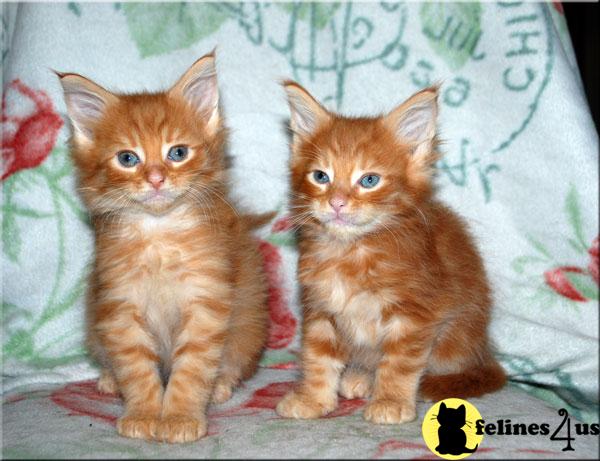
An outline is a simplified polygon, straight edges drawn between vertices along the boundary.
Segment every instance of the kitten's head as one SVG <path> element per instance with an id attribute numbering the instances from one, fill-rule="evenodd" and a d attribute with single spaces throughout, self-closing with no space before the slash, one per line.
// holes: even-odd
<path id="1" fill-rule="evenodd" d="M 161 93 L 114 94 L 78 74 L 59 74 L 73 130 L 71 140 L 72 154 L 78 173 L 80 191 L 85 202 L 92 214 L 132 210 L 160 214 L 187 200 L 198 198 L 224 179 L 225 170 L 222 145 L 224 137 L 218 103 L 219 98 L 215 67 L 215 57 L 213 53 L 198 59 L 170 90 Z"/>
<path id="2" fill-rule="evenodd" d="M 292 149 L 291 169 L 292 189 L 292 204 L 298 222 L 316 222 L 323 226 L 329 234 L 346 239 L 362 235 L 399 219 L 404 215 L 417 212 L 419 205 L 430 197 L 432 190 L 431 178 L 437 155 L 436 147 L 437 87 L 427 88 L 415 94 L 387 115 L 376 117 L 348 118 L 327 111 L 301 86 L 293 82 L 286 82 L 285 86 L 291 111 Z"/>
<path id="3" fill-rule="evenodd" d="M 462 404 L 457 408 L 448 408 L 443 401 L 440 405 L 438 414 L 437 419 L 441 426 L 459 428 L 463 427 L 466 423 L 466 408 L 464 404 Z"/>

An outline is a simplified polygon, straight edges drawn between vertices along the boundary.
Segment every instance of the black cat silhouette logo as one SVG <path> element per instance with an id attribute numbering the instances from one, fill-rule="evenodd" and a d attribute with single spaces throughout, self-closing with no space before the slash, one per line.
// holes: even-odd
<path id="1" fill-rule="evenodd" d="M 422 427 L 423 437 L 427 445 L 432 452 L 440 457 L 451 460 L 464 458 L 475 452 L 481 443 L 483 436 L 476 433 L 474 422 L 481 418 L 480 412 L 471 404 L 463 399 L 450 398 L 439 402 L 432 406 L 425 415 Z"/>

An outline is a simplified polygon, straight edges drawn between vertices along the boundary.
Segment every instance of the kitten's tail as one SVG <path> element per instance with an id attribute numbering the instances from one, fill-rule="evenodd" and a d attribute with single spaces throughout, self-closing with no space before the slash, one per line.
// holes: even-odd
<path id="1" fill-rule="evenodd" d="M 436 402 L 447 398 L 459 398 L 478 397 L 484 394 L 496 391 L 502 388 L 506 382 L 506 375 L 503 369 L 494 359 L 490 359 L 490 361 L 484 365 L 466 370 L 461 373 L 442 375 L 424 375 L 421 380 L 420 385 L 420 392 L 422 397 Z"/>
<path id="2" fill-rule="evenodd" d="M 243 221 L 248 229 L 251 230 L 258 228 L 266 224 L 272 220 L 276 216 L 277 212 L 273 210 L 273 212 L 264 213 L 260 214 L 245 214 L 241 216 L 242 221 Z"/>

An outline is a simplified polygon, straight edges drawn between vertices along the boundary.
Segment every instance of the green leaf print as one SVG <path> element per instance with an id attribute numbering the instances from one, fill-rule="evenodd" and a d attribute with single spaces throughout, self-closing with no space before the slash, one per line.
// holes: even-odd
<path id="1" fill-rule="evenodd" d="M 14 320 L 13 319 L 21 317 L 26 319 L 30 321 L 32 318 L 32 314 L 28 309 L 21 308 L 14 304 L 8 302 L 2 301 L 1 308 L 1 313 L 4 324 L 9 323 Z"/>
<path id="2" fill-rule="evenodd" d="M 13 213 L 9 212 L 5 209 L 3 209 L 2 233 L 3 251 L 6 256 L 13 262 L 17 262 L 21 247 L 21 239 L 18 227 Z"/>
<path id="3" fill-rule="evenodd" d="M 15 191 L 16 181 L 15 176 L 14 176 L 7 179 L 3 185 L 4 200 L 4 204 L 2 208 L 2 236 L 3 252 L 11 262 L 17 262 L 20 253 L 21 245 L 21 239 L 20 234 L 15 217 L 14 207 L 12 200 Z"/>
<path id="4" fill-rule="evenodd" d="M 565 277 L 569 280 L 575 289 L 585 298 L 593 300 L 599 300 L 598 287 L 594 281 L 588 274 L 584 274 L 573 272 L 564 272 Z"/>
<path id="5" fill-rule="evenodd" d="M 481 29 L 480 25 L 482 8 L 479 3 L 424 3 L 420 9 L 420 15 L 423 33 L 427 38 L 431 47 L 448 65 L 453 70 L 460 69 L 472 55 L 481 35 Z"/>
<path id="6" fill-rule="evenodd" d="M 569 239 L 569 242 L 573 248 L 582 254 L 587 253 L 587 245 L 586 240 L 584 237 L 580 206 L 579 203 L 579 198 L 577 190 L 573 184 L 571 184 L 570 189 L 565 202 L 565 209 L 570 223 L 575 233 L 575 239 Z"/>
<path id="7" fill-rule="evenodd" d="M 301 3 L 297 10 L 297 18 L 306 21 L 311 21 L 317 29 L 321 30 L 325 28 L 340 6 L 339 2 L 323 3 L 301 2 Z M 293 12 L 295 5 L 300 2 L 291 2 L 289 3 L 279 3 L 276 5 L 289 13 Z"/>
<path id="8" fill-rule="evenodd" d="M 216 4 L 210 3 L 182 3 L 122 3 L 122 9 L 125 15 L 130 33 L 135 42 L 142 57 L 147 57 L 166 53 L 171 51 L 188 47 L 219 29 L 222 23 L 228 19 L 229 15 Z"/>
<path id="9" fill-rule="evenodd" d="M 294 247 L 296 244 L 296 239 L 294 233 L 290 232 L 280 234 L 271 234 L 266 240 L 275 245 L 280 246 Z"/>
<path id="10" fill-rule="evenodd" d="M 34 353 L 34 344 L 33 337 L 28 330 L 20 329 L 12 333 L 8 341 L 3 348 L 3 354 L 6 356 L 11 356 L 23 359 L 29 359 Z"/>
<path id="11" fill-rule="evenodd" d="M 89 224 L 89 217 L 66 180 L 72 175 L 72 163 L 67 149 L 63 146 L 57 146 L 52 151 L 44 163 L 36 168 L 20 171 L 9 178 L 3 184 L 3 250 L 11 262 L 20 263 L 23 227 L 35 220 L 44 219 L 50 221 L 45 229 L 50 229 L 56 226 L 58 250 L 57 268 L 53 275 L 54 283 L 43 308 L 39 314 L 31 308 L 13 303 L 3 299 L 2 305 L 3 329 L 3 342 L 2 353 L 4 359 L 17 359 L 30 365 L 46 368 L 79 360 L 83 357 L 85 350 L 75 352 L 69 348 L 70 355 L 61 354 L 57 357 L 51 357 L 54 352 L 49 349 L 54 344 L 64 345 L 69 340 L 82 334 L 80 328 L 53 339 L 44 345 L 40 343 L 45 339 L 40 332 L 48 323 L 56 321 L 74 307 L 85 291 L 87 269 L 73 284 L 65 285 L 65 277 L 69 269 L 66 257 L 66 222 L 73 217 L 79 218 L 84 223 Z M 19 204 L 17 198 L 40 187 L 51 198 L 52 206 L 50 211 L 40 210 Z"/>
<path id="12" fill-rule="evenodd" d="M 67 5 L 69 10 L 78 17 L 81 17 L 81 10 L 80 6 L 78 2 L 68 2 L 68 4 Z"/>
<path id="13" fill-rule="evenodd" d="M 529 242 L 540 254 L 546 258 L 546 260 L 552 260 L 552 256 L 547 248 L 538 240 L 532 236 L 526 233 L 525 237 Z"/>
<path id="14" fill-rule="evenodd" d="M 289 362 L 295 362 L 298 360 L 298 356 L 292 352 L 285 350 L 266 350 L 262 357 L 260 361 L 260 366 L 267 367 L 273 365 L 281 364 Z"/>

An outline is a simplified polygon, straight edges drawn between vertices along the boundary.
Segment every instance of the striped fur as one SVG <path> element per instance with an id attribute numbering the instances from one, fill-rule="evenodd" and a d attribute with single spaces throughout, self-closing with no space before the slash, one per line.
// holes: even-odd
<path id="1" fill-rule="evenodd" d="M 259 218 L 241 217 L 228 199 L 226 158 L 224 152 L 225 132 L 219 111 L 213 54 L 198 60 L 173 88 L 163 93 L 124 95 L 113 94 L 76 74 L 60 74 L 73 124 L 72 154 L 77 170 L 81 195 L 91 213 L 95 234 L 95 255 L 87 301 L 88 347 L 103 370 L 97 387 L 103 392 L 120 392 L 125 404 L 125 413 L 118 421 L 117 430 L 123 436 L 171 442 L 191 442 L 207 432 L 206 409 L 210 401 L 225 402 L 238 382 L 251 376 L 255 370 L 267 337 L 267 286 L 257 245 L 249 232 Z M 117 151 L 133 150 L 143 161 L 132 168 L 123 167 L 116 158 Z M 188 158 L 176 163 L 165 156 L 172 145 L 188 145 Z M 152 198 L 157 177 L 163 181 L 156 196 Z"/>
<path id="2" fill-rule="evenodd" d="M 492 304 L 491 294 L 483 263 L 463 220 L 434 198 L 431 177 L 434 163 L 438 157 L 435 122 L 437 111 L 437 88 L 428 88 L 416 94 L 388 115 L 374 118 L 347 118 L 328 112 L 299 85 L 289 81 L 286 86 L 292 114 L 291 204 L 295 223 L 299 228 L 300 255 L 298 273 L 302 291 L 303 327 L 302 377 L 296 388 L 277 405 L 277 412 L 284 417 L 313 418 L 322 416 L 336 408 L 339 394 L 347 398 L 371 397 L 363 415 L 367 420 L 381 424 L 406 422 L 416 418 L 416 400 L 419 393 L 429 399 L 476 396 L 499 389 L 505 382 L 505 374 L 493 357 L 487 332 Z M 367 173 L 380 175 L 380 181 L 373 189 L 362 188 L 358 182 Z M 326 184 L 315 182 L 313 172 L 324 171 L 330 179 Z M 342 204 L 342 222 L 334 221 L 335 203 Z"/>

